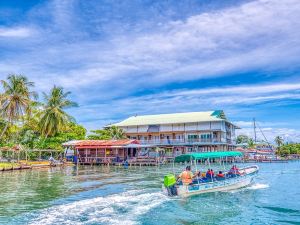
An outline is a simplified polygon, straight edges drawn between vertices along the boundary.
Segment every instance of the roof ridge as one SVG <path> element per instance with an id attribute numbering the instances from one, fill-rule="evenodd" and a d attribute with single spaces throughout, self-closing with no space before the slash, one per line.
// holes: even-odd
<path id="1" fill-rule="evenodd" d="M 126 119 L 133 118 L 147 116 L 156 116 L 169 115 L 184 114 L 199 113 L 212 113 L 218 110 L 210 110 L 208 111 L 196 111 L 184 112 L 168 113 L 152 114 L 137 115 L 131 116 L 128 118 Z"/>

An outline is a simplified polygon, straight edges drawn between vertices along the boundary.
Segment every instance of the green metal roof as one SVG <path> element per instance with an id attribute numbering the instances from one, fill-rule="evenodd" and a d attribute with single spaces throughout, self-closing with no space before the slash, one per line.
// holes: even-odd
<path id="1" fill-rule="evenodd" d="M 166 114 L 149 115 L 139 116 L 133 116 L 118 123 L 112 125 L 118 126 L 120 127 L 146 125 L 172 124 L 188 123 L 205 122 L 209 122 L 226 120 L 225 113 L 221 110 L 215 110 L 217 111 L 197 112 L 180 113 Z"/>
<path id="2" fill-rule="evenodd" d="M 224 152 L 224 151 L 222 152 L 213 152 L 197 153 L 193 153 L 185 154 L 178 156 L 175 158 L 175 162 L 185 162 L 193 160 L 198 160 L 203 159 L 214 158 L 231 157 L 242 156 L 242 153 L 237 151 L 228 151 Z"/>

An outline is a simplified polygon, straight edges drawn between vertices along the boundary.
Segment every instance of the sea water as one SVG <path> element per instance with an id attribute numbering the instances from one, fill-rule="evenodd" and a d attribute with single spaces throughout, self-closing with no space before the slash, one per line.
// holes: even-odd
<path id="1" fill-rule="evenodd" d="M 129 224 L 218 224 L 300 224 L 300 161 L 285 163 L 271 163 L 259 164 L 260 170 L 253 184 L 248 187 L 228 192 L 210 193 L 186 198 L 172 197 L 165 196 L 161 190 L 164 174 L 174 171 L 172 166 L 150 167 L 130 167 L 126 169 L 122 167 L 90 166 L 41 169 L 22 171 L 0 172 L 0 224 L 40 224 L 44 225 L 51 224 L 120 224 L 124 225 Z M 184 168 L 183 165 L 176 168 L 177 172 Z M 199 168 L 204 171 L 204 166 Z"/>

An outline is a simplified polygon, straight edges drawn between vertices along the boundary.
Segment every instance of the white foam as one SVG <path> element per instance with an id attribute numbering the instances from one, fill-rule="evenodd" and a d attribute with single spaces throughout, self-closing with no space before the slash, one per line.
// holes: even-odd
<path id="1" fill-rule="evenodd" d="M 255 190 L 260 189 L 264 189 L 269 188 L 269 185 L 267 184 L 254 183 L 254 184 L 246 188 L 248 189 Z"/>
<path id="2" fill-rule="evenodd" d="M 120 194 L 117 194 L 104 197 L 99 197 L 91 199 L 83 200 L 63 205 L 56 206 L 40 211 L 38 218 L 34 218 L 29 224 L 41 224 L 45 225 L 52 224 L 70 224 L 74 225 L 79 224 L 120 224 L 129 225 L 136 224 L 137 217 L 143 215 L 153 208 L 168 200 L 168 197 L 159 192 L 151 193 L 143 193 L 136 191 L 131 191 Z"/>

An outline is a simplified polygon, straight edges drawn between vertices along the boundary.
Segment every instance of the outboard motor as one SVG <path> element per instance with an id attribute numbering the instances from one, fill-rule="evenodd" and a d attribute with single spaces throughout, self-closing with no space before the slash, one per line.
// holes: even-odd
<path id="1" fill-rule="evenodd" d="M 174 175 L 173 174 L 169 174 L 164 177 L 164 185 L 166 188 L 168 192 L 169 197 L 170 196 L 174 196 L 177 195 L 177 189 L 175 185 L 176 185 L 176 179 Z"/>

